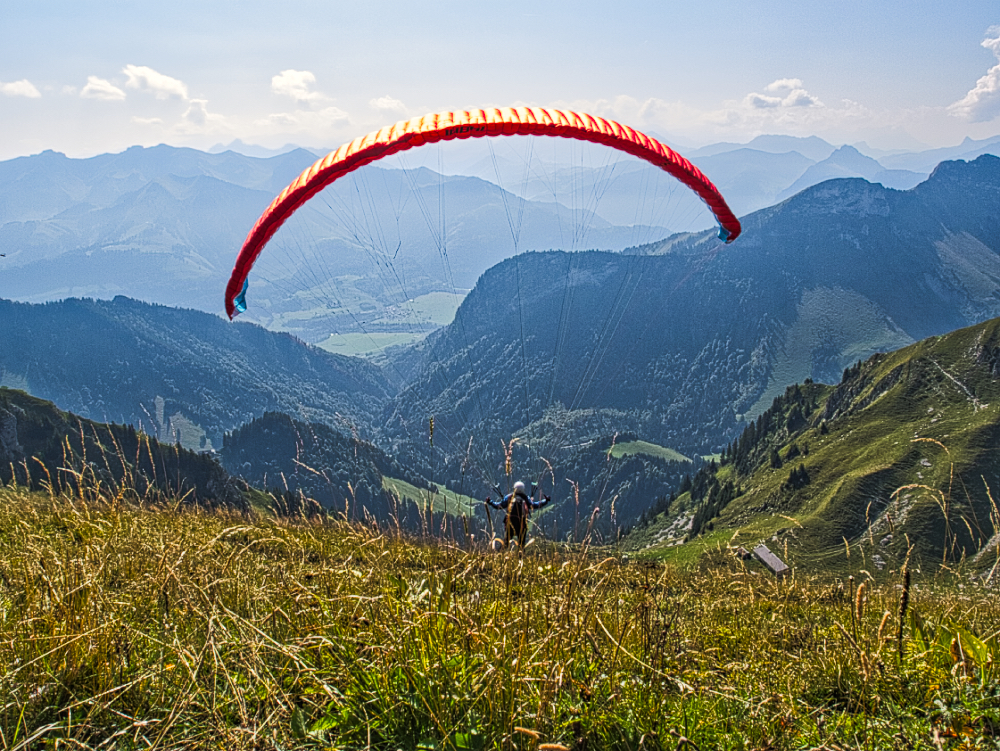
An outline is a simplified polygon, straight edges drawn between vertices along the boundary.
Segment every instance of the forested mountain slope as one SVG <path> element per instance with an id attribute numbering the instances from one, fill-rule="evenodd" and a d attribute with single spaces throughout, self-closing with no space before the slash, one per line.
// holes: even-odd
<path id="1" fill-rule="evenodd" d="M 58 409 L 52 404 L 19 391 L 0 387 L 0 484 L 11 483 L 53 493 L 66 492 L 90 498 L 101 492 L 128 502 L 143 500 L 154 503 L 164 498 L 181 499 L 186 503 L 246 510 L 249 506 L 246 484 L 231 476 L 212 458 L 174 445 L 164 444 L 128 425 L 97 423 Z"/>
<path id="2" fill-rule="evenodd" d="M 305 423 L 282 413 L 269 412 L 225 435 L 221 455 L 223 466 L 230 472 L 241 477 L 257 487 L 269 489 L 277 497 L 282 497 L 286 505 L 285 512 L 312 512 L 324 509 L 332 513 L 342 513 L 354 521 L 364 521 L 370 516 L 381 522 L 389 522 L 390 514 L 400 515 L 402 499 L 393 499 L 384 486 L 386 477 L 402 480 L 417 488 L 430 489 L 429 483 L 422 477 L 403 466 L 369 442 L 341 433 L 322 423 Z"/>
<path id="3" fill-rule="evenodd" d="M 971 163 L 943 163 L 928 181 L 909 191 L 896 191 L 858 179 L 834 180 L 815 186 L 777 206 L 745 217 L 743 237 L 725 248 L 708 234 L 678 236 L 634 254 L 586 253 L 531 253 L 506 261 L 487 272 L 459 310 L 456 321 L 413 350 L 398 354 L 392 365 L 408 383 L 385 417 L 390 440 L 403 441 L 408 428 L 433 413 L 443 429 L 509 436 L 542 419 L 549 410 L 606 410 L 608 431 L 627 431 L 690 455 L 720 450 L 746 417 L 754 418 L 789 384 L 803 380 L 836 381 L 846 364 L 1000 314 L 1000 159 L 986 155 Z"/>
<path id="4" fill-rule="evenodd" d="M 269 411 L 279 410 L 334 425 L 348 432 L 353 424 L 363 435 L 371 433 L 373 420 L 390 395 L 390 387 L 377 367 L 360 359 L 328 354 L 285 334 L 273 333 L 253 324 L 231 324 L 218 316 L 117 298 L 111 301 L 72 300 L 38 305 L 0 301 L 0 384 L 22 389 L 90 419 L 134 424 L 170 443 L 180 440 L 188 448 L 207 449 L 221 446 L 223 433 Z"/>

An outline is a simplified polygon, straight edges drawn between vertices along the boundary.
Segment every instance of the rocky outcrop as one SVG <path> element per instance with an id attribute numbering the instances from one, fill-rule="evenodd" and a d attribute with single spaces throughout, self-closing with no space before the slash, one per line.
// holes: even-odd
<path id="1" fill-rule="evenodd" d="M 11 409 L 6 409 L 0 405 L 0 463 L 7 463 L 20 461 L 24 455 L 24 448 L 18 443 L 17 426 L 17 412 L 22 410 L 11 404 Z"/>

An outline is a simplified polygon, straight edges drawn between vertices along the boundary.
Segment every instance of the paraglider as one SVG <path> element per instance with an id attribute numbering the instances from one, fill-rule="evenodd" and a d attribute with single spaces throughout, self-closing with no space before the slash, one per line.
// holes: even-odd
<path id="1" fill-rule="evenodd" d="M 514 484 L 513 492 L 504 496 L 499 501 L 493 501 L 491 497 L 487 497 L 484 503 L 489 507 L 505 511 L 504 527 L 505 531 L 504 540 L 504 545 L 509 546 L 511 538 L 516 536 L 519 549 L 524 550 L 528 526 L 528 518 L 531 511 L 541 509 L 551 501 L 550 497 L 543 494 L 541 500 L 535 500 L 539 489 L 536 483 L 532 483 L 530 496 L 523 482 L 519 481 Z"/>
<path id="2" fill-rule="evenodd" d="M 697 167 L 662 143 L 638 131 L 610 120 L 577 112 L 523 107 L 514 108 L 445 112 L 399 122 L 346 144 L 315 163 L 279 194 L 259 218 L 245 240 L 232 271 L 225 293 L 225 309 L 230 318 L 245 310 L 245 296 L 250 270 L 272 236 L 296 210 L 323 189 L 340 178 L 374 161 L 423 145 L 443 141 L 484 137 L 525 135 L 559 137 L 601 144 L 645 160 L 668 173 L 693 191 L 710 209 L 719 225 L 719 237 L 728 243 L 736 239 L 742 230 L 739 222 L 716 187 Z"/>

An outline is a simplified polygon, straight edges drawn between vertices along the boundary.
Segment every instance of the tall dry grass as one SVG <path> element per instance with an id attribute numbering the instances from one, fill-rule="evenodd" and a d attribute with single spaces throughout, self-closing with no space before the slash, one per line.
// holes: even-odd
<path id="1" fill-rule="evenodd" d="M 0 493 L 0 746 L 7 749 L 64 748 L 412 748 L 932 748 L 974 738 L 995 745 L 1000 727 L 998 687 L 987 662 L 1000 622 L 996 593 L 981 586 L 915 578 L 905 589 L 901 571 L 853 588 L 836 581 L 801 578 L 780 582 L 717 551 L 690 572 L 649 562 L 626 562 L 602 549 L 531 546 L 522 554 L 488 552 L 482 541 L 461 547 L 447 541 L 409 539 L 398 530 L 323 518 L 292 519 L 202 510 L 179 503 L 125 502 L 120 494 L 36 493 L 11 486 Z M 980 640 L 987 652 L 969 655 L 958 628 Z M 958 647 L 942 642 L 955 633 Z"/>

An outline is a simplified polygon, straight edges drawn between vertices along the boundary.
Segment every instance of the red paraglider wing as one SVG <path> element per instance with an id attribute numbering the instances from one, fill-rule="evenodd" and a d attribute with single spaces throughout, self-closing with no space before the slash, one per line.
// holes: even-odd
<path id="1" fill-rule="evenodd" d="M 739 222 L 717 189 L 699 169 L 668 147 L 641 132 L 606 119 L 576 112 L 523 107 L 438 113 L 400 122 L 355 140 L 316 162 L 278 195 L 257 221 L 242 246 L 226 289 L 225 306 L 230 319 L 236 314 L 236 299 L 241 293 L 250 270 L 265 245 L 287 218 L 314 195 L 344 175 L 376 160 L 419 146 L 440 141 L 490 136 L 535 135 L 569 138 L 602 144 L 641 158 L 664 170 L 694 191 L 713 212 L 721 228 L 720 234 L 727 243 L 735 240 L 742 230 Z"/>

